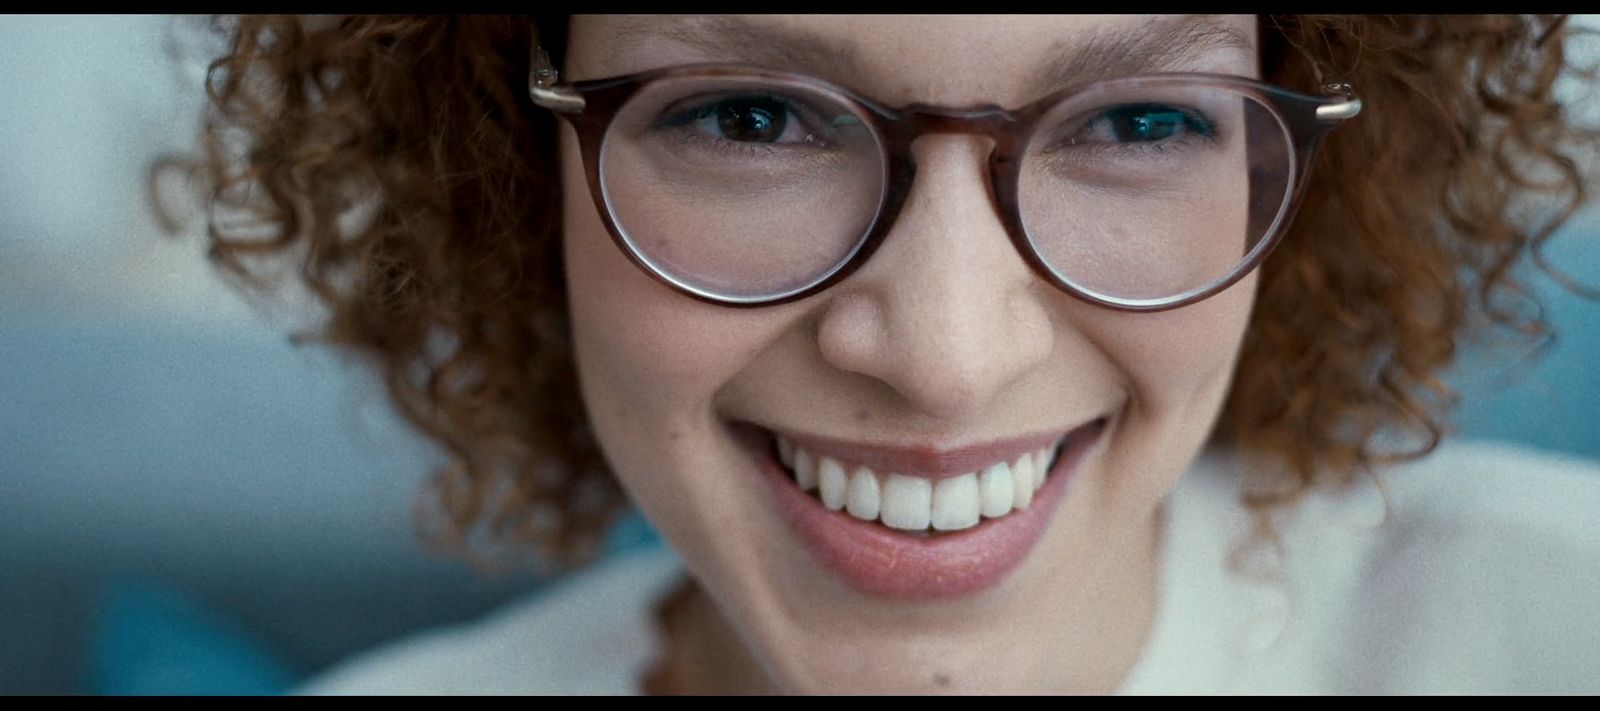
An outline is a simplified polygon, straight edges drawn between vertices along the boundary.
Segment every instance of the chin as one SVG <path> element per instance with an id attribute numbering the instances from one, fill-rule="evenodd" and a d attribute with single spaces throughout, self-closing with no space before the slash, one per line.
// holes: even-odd
<path id="1" fill-rule="evenodd" d="M 1038 680 L 1044 650 L 1013 638 L 1008 629 L 982 630 L 943 630 L 935 628 L 901 628 L 890 637 L 839 630 L 817 631 L 788 631 L 770 642 L 766 654 L 770 676 L 783 692 L 802 694 L 1001 694 L 1025 692 Z"/>
<path id="2" fill-rule="evenodd" d="M 796 480 L 793 452 L 780 451 L 775 431 L 747 422 L 724 422 L 737 466 L 755 471 L 762 484 L 744 489 L 755 511 L 723 517 L 730 525 L 718 534 L 708 530 L 710 564 L 701 580 L 775 685 L 789 693 L 928 693 L 981 694 L 1044 692 L 1058 644 L 1075 635 L 1059 633 L 1081 623 L 1073 618 L 1074 602 L 1093 574 L 1119 561 L 1092 532 L 1104 519 L 1094 514 L 1105 489 L 1093 483 L 1107 463 L 1112 418 L 1096 416 L 1047 442 L 1042 479 L 1027 506 L 954 531 L 894 530 L 829 507 Z M 831 530 L 806 531 L 820 524 Z"/>

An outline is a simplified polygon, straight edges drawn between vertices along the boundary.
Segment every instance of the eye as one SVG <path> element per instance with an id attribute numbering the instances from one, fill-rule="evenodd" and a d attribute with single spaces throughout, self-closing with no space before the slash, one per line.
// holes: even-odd
<path id="1" fill-rule="evenodd" d="M 747 99 L 735 101 L 727 101 L 718 103 L 710 113 L 723 137 L 737 141 L 774 142 L 781 138 L 789 122 L 787 108 L 780 103 L 769 99 Z"/>
<path id="2" fill-rule="evenodd" d="M 657 123 L 664 128 L 687 128 L 712 140 L 749 144 L 801 144 L 819 142 L 817 136 L 805 127 L 804 108 L 781 96 L 744 95 L 728 97 L 700 104 L 665 117 Z"/>
<path id="3" fill-rule="evenodd" d="M 1166 104 L 1145 103 L 1113 106 L 1092 114 L 1068 143 L 1072 145 L 1095 144 L 1157 144 L 1198 139 L 1208 140 L 1215 137 L 1216 131 L 1214 124 L 1202 114 L 1192 109 Z"/>

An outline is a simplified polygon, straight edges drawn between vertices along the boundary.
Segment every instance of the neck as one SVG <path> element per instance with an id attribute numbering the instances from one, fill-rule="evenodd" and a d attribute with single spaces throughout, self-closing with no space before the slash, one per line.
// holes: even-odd
<path id="1" fill-rule="evenodd" d="M 643 692 L 652 695 L 765 695 L 778 693 L 776 685 L 772 684 L 724 616 L 691 578 L 685 574 L 678 585 L 656 605 L 658 639 L 662 642 L 658 657 L 642 682 Z"/>

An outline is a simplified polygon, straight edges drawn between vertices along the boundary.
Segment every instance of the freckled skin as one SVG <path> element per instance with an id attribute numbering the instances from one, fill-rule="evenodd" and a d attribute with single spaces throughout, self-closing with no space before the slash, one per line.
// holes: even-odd
<path id="1" fill-rule="evenodd" d="M 766 675 L 756 682 L 780 691 L 1001 693 L 1110 691 L 1120 684 L 1141 651 L 1152 620 L 1160 502 L 1204 446 L 1225 398 L 1253 302 L 1256 275 L 1197 305 L 1151 315 L 1114 312 L 1078 301 L 1044 283 L 1013 249 L 989 200 L 983 174 L 987 141 L 965 136 L 929 135 L 914 145 L 919 169 L 912 195 L 880 250 L 852 276 L 822 294 L 790 304 L 751 309 L 728 309 L 680 296 L 643 274 L 617 250 L 593 206 L 571 128 L 561 126 L 565 259 L 580 383 L 596 434 L 625 489 L 681 556 L 718 611 L 694 623 L 726 630 L 738 643 L 718 652 Z M 723 423 L 744 420 L 869 442 L 941 441 L 960 445 L 1080 423 L 1103 414 L 1111 423 L 1035 550 L 1005 583 L 967 599 L 911 603 L 865 597 L 819 566 L 775 515 L 770 495 Z M 951 106 L 1025 103 L 1021 85 L 1052 44 L 1150 21 L 1144 18 L 1067 17 L 974 19 L 957 17 L 759 17 L 759 21 L 856 46 L 864 68 L 850 87 L 891 106 L 922 102 Z M 609 41 L 618 18 L 578 17 L 572 24 L 564 79 L 605 77 L 663 65 L 715 60 L 663 41 L 616 51 Z M 1257 59 L 1251 50 L 1210 54 L 1191 70 L 1255 76 Z M 1254 38 L 1254 19 L 1230 19 Z"/>

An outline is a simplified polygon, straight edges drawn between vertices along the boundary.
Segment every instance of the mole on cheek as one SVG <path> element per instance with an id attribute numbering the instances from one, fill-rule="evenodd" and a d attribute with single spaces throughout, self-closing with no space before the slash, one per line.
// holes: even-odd
<path id="1" fill-rule="evenodd" d="M 858 409 L 855 413 L 855 419 L 860 422 L 865 422 L 871 420 L 871 415 L 869 411 L 865 409 Z"/>
<path id="2" fill-rule="evenodd" d="M 934 673 L 933 680 L 936 686 L 943 687 L 948 687 L 951 681 L 950 675 L 942 672 Z"/>

